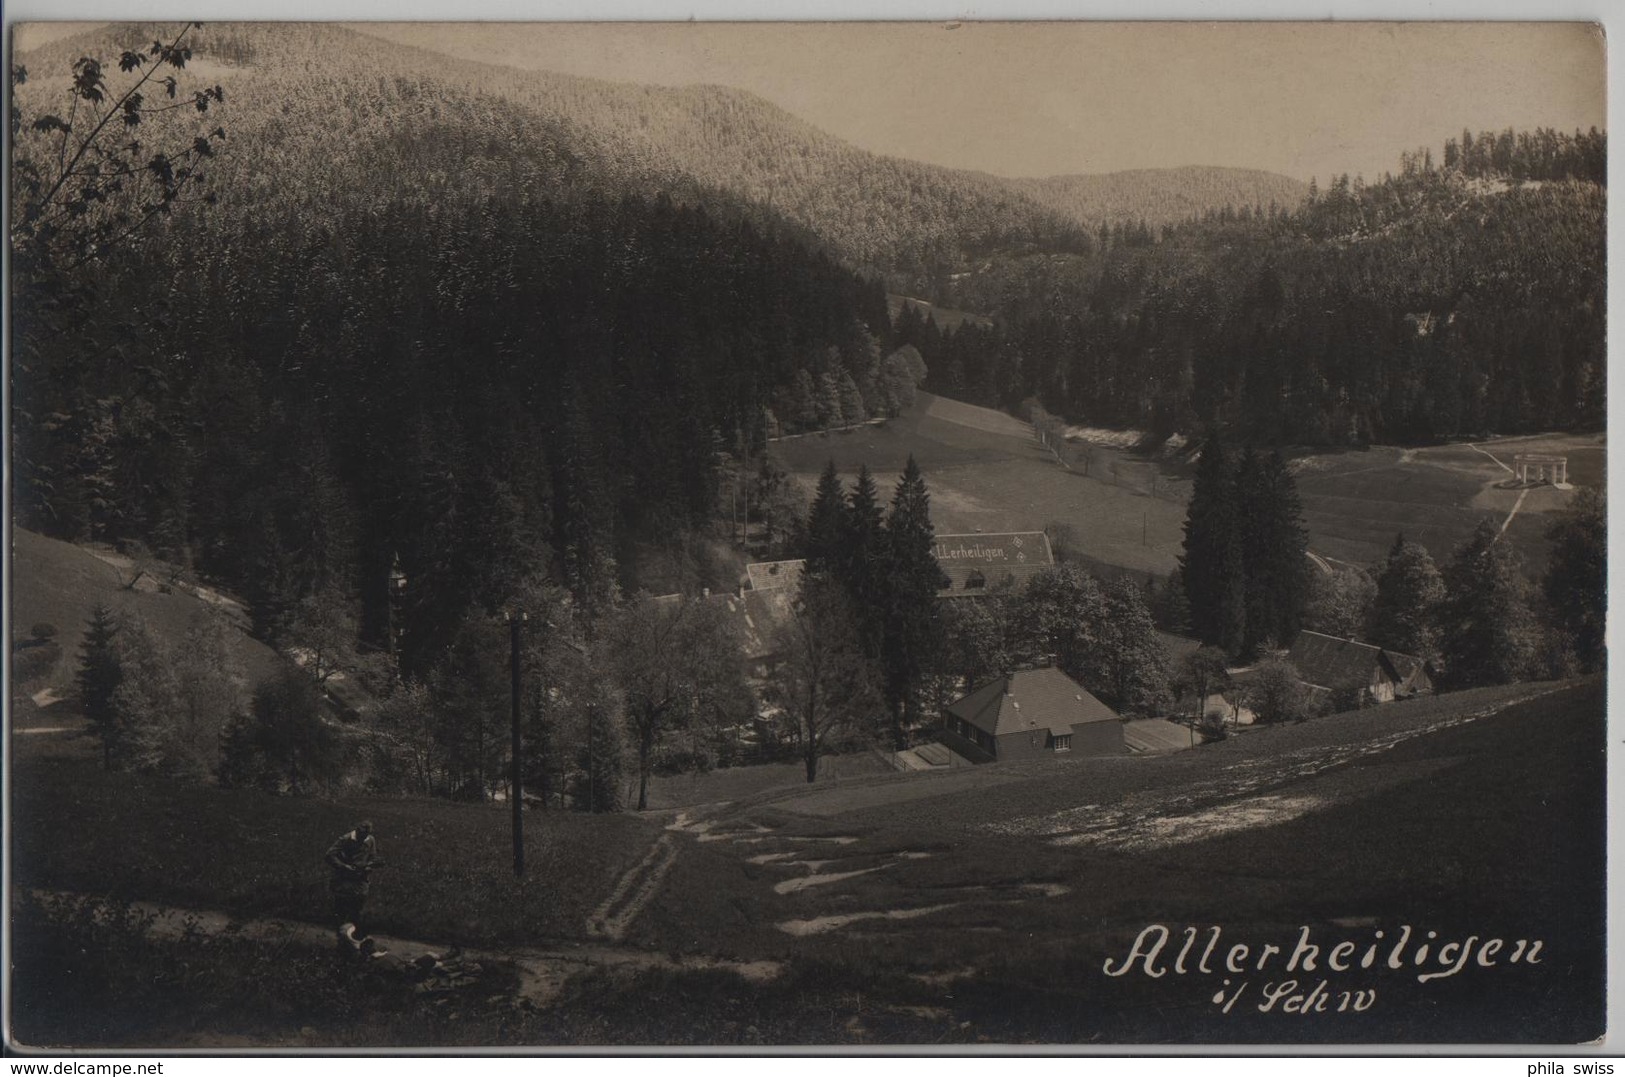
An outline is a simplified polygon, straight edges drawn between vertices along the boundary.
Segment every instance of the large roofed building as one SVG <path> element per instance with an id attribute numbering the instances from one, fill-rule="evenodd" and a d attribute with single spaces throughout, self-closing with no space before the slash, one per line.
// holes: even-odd
<path id="1" fill-rule="evenodd" d="M 1074 755 L 1091 756 L 1121 754 L 1125 751 L 1123 725 L 1118 714 L 1057 668 L 1049 667 L 1021 671 L 994 679 L 948 706 L 944 713 L 949 736 L 963 738 L 995 760 Z"/>
<path id="2" fill-rule="evenodd" d="M 1054 566 L 1054 560 L 1047 535 L 1042 532 L 936 535 L 932 552 L 951 583 L 938 593 L 938 597 L 973 596 L 1005 584 L 1019 586 L 1032 576 Z"/>
<path id="3" fill-rule="evenodd" d="M 1384 702 L 1432 691 L 1432 683 L 1427 663 L 1417 658 L 1361 642 L 1304 630 L 1297 635 L 1287 656 L 1303 683 L 1316 690 L 1330 692 L 1357 687 L 1371 701 Z"/>
<path id="4" fill-rule="evenodd" d="M 752 563 L 745 566 L 750 591 L 763 591 L 784 589 L 793 591 L 798 587 L 805 564 L 803 559 Z"/>
<path id="5" fill-rule="evenodd" d="M 1002 586 L 1020 586 L 1033 576 L 1055 565 L 1047 534 L 1041 532 L 952 534 L 936 535 L 932 551 L 950 584 L 938 592 L 938 598 L 976 596 Z M 793 593 L 798 588 L 805 565 L 804 559 L 749 563 L 745 570 L 750 592 L 785 590 Z"/>

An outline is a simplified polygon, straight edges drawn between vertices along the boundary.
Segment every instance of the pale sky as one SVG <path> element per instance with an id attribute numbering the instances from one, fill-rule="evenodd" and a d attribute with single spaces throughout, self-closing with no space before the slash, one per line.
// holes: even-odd
<path id="1" fill-rule="evenodd" d="M 380 35 L 489 62 L 667 85 L 717 83 L 750 90 L 862 148 L 939 164 L 1019 177 L 1198 164 L 1261 168 L 1305 179 L 1344 171 L 1372 176 L 1397 168 L 1400 151 L 1426 144 L 1437 154 L 1445 137 L 1464 128 L 1605 127 L 1605 57 L 1601 32 L 1586 24 L 1464 23 L 1005 23 L 945 24 L 495 24 L 371 26 Z"/>
<path id="2" fill-rule="evenodd" d="M 1400 151 L 1426 144 L 1437 154 L 1445 137 L 1468 128 L 1605 127 L 1605 57 L 1601 31 L 1584 23 L 967 23 L 564 23 L 368 24 L 365 29 L 388 38 L 487 62 L 663 85 L 715 83 L 747 89 L 865 150 L 1019 177 L 1203 164 L 1267 169 L 1300 178 L 1397 170 Z"/>

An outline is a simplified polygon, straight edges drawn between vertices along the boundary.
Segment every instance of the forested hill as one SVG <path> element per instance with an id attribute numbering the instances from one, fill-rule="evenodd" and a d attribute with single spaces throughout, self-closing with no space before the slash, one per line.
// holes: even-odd
<path id="1" fill-rule="evenodd" d="M 253 138 L 252 166 L 233 161 L 235 191 L 252 203 L 279 195 L 268 187 L 298 185 L 317 198 L 356 196 L 343 188 L 409 185 L 428 194 L 447 184 L 525 191 L 537 197 L 567 197 L 570 190 L 613 189 L 740 206 L 760 223 L 777 217 L 819 238 L 849 267 L 887 273 L 900 290 L 912 292 L 970 259 L 998 250 L 1082 250 L 1089 240 L 1074 222 L 992 177 L 876 155 L 844 143 L 753 94 L 716 86 L 662 88 L 482 64 L 390 42 L 335 25 L 210 24 L 196 35 L 193 69 L 222 84 L 233 103 L 234 137 Z M 99 39 L 95 34 L 59 41 L 21 59 L 38 72 L 61 72 Z M 120 31 L 127 43 L 151 34 L 140 29 Z"/>
<path id="2" fill-rule="evenodd" d="M 1294 211 L 1222 213 L 1159 230 L 1128 229 L 1088 255 L 991 258 L 954 282 L 945 303 L 995 315 L 993 328 L 967 326 L 946 337 L 923 325 L 900 326 L 928 363 L 933 391 L 992 406 L 1012 406 L 1031 395 L 1071 419 L 1173 434 L 1218 424 L 1258 444 L 1420 442 L 1445 437 L 1553 429 L 1601 429 L 1605 396 L 1606 190 L 1600 182 L 1607 138 L 1603 133 L 1508 132 L 1476 140 L 1508 148 L 1500 161 L 1445 151 L 1440 169 L 1429 155 L 1405 155 L 1399 173 L 1369 185 L 1340 175 Z"/>
<path id="3" fill-rule="evenodd" d="M 1188 220 L 1210 212 L 1245 207 L 1267 211 L 1273 205 L 1282 210 L 1295 210 L 1308 194 L 1308 184 L 1283 175 L 1259 170 L 1198 166 L 1131 170 L 1099 174 L 1066 175 L 1037 179 L 1009 179 L 1011 187 L 1066 215 L 1092 230 L 1124 222 L 1142 222 L 1155 228 Z"/>
<path id="4" fill-rule="evenodd" d="M 724 452 L 760 446 L 771 408 L 796 384 L 816 378 L 843 411 L 886 407 L 881 345 L 889 327 L 884 290 L 809 243 L 805 232 L 756 217 L 696 183 L 669 195 L 642 181 L 638 163 L 578 125 L 488 93 L 447 85 L 432 64 L 400 65 L 397 47 L 327 27 L 266 26 L 219 38 L 176 71 L 179 110 L 145 113 L 134 158 L 123 137 L 102 139 L 68 187 L 52 187 L 63 133 L 51 120 L 84 116 L 63 93 L 78 56 L 101 56 L 104 102 L 131 82 L 105 40 L 73 38 L 19 59 L 30 69 L 13 123 L 24 178 L 13 187 L 13 457 L 18 521 L 60 539 L 140 542 L 249 596 L 260 631 L 276 640 L 310 603 L 356 606 L 369 639 L 398 635 L 406 664 L 421 673 L 458 632 L 529 586 L 560 582 L 587 608 L 602 608 L 616 591 L 731 586 L 735 574 L 710 543 Z M 180 190 L 171 209 L 137 232 L 103 227 L 130 197 L 170 197 L 154 176 L 184 167 L 195 132 L 208 143 L 207 182 Z M 410 583 L 403 607 L 389 603 L 386 580 L 397 563 Z M 192 93 L 219 86 L 223 99 L 194 114 Z M 153 109 L 168 108 L 161 79 L 148 85 Z M 44 189 L 71 192 L 41 217 Z"/>

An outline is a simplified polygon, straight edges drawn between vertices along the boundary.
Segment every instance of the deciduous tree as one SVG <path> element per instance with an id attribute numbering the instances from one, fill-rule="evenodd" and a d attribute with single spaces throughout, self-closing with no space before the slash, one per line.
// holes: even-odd
<path id="1" fill-rule="evenodd" d="M 1399 533 L 1378 572 L 1375 597 L 1372 608 L 1372 637 L 1375 642 L 1391 650 L 1429 660 L 1439 655 L 1439 617 L 1445 596 L 1444 580 L 1425 547 L 1407 540 Z"/>
<path id="2" fill-rule="evenodd" d="M 1600 669 L 1605 657 L 1607 546 L 1606 500 L 1603 496 L 1588 488 L 1579 490 L 1566 511 L 1547 529 L 1552 551 L 1542 587 L 1556 625 L 1567 637 L 1583 670 Z"/>
<path id="3" fill-rule="evenodd" d="M 848 594 L 838 582 L 815 576 L 805 577 L 792 613 L 776 630 L 775 650 L 783 657 L 769 688 L 770 696 L 793 721 L 797 729 L 808 783 L 816 779 L 820 755 L 831 738 L 843 731 L 873 731 L 883 705 L 873 666 L 862 643 L 859 619 Z"/>
<path id="4" fill-rule="evenodd" d="M 1440 618 L 1444 667 L 1442 678 L 1451 689 L 1519 681 L 1531 673 L 1539 643 L 1539 628 L 1528 602 L 1529 585 L 1522 575 L 1520 557 L 1491 521 L 1485 520 L 1456 550 L 1444 574 L 1445 596 Z"/>
<path id="5" fill-rule="evenodd" d="M 626 604 L 613 618 L 608 642 L 611 663 L 626 703 L 638 764 L 639 785 L 637 810 L 648 808 L 648 782 L 656 749 L 663 737 L 728 701 L 736 701 L 741 697 L 742 659 L 735 626 L 720 604 L 691 599 L 664 602 L 644 596 Z"/>

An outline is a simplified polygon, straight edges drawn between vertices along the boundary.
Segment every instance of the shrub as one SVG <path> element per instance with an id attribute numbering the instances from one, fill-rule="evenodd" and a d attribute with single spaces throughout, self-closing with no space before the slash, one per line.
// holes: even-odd
<path id="1" fill-rule="evenodd" d="M 313 679 L 298 670 L 288 669 L 273 676 L 256 687 L 249 715 L 237 714 L 229 723 L 222 739 L 218 774 L 221 785 L 254 787 L 275 792 L 306 793 L 330 787 L 342 777 L 345 769 L 345 747 L 338 733 L 323 721 L 321 696 Z"/>
<path id="2" fill-rule="evenodd" d="M 1246 690 L 1246 700 L 1260 722 L 1275 723 L 1290 721 L 1303 721 L 1311 715 L 1312 705 L 1308 690 L 1301 682 L 1294 665 L 1279 656 L 1272 656 L 1261 662 Z"/>
<path id="3" fill-rule="evenodd" d="M 12 674 L 14 686 L 28 688 L 45 679 L 56 666 L 62 655 L 62 647 L 55 640 L 35 638 L 27 641 L 19 641 L 14 647 L 12 661 Z"/>

